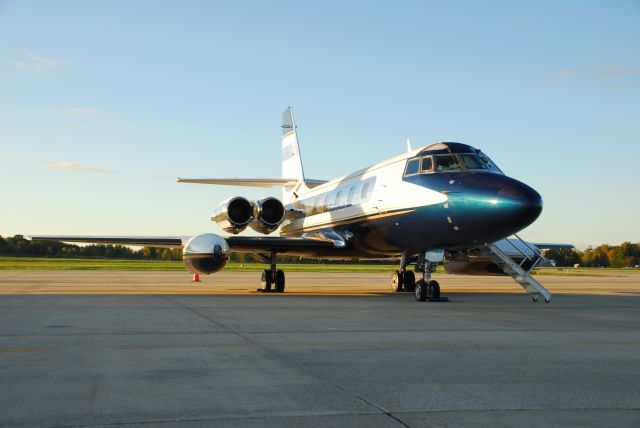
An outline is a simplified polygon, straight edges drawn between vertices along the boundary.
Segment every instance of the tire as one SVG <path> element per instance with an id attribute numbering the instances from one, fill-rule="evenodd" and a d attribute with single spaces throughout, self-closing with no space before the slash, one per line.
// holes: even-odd
<path id="1" fill-rule="evenodd" d="M 427 300 L 427 284 L 421 280 L 415 283 L 415 285 L 414 296 L 417 301 L 423 302 Z"/>
<path id="2" fill-rule="evenodd" d="M 391 290 L 394 292 L 400 292 L 402 291 L 403 283 L 403 277 L 401 272 L 399 271 L 394 271 L 391 277 Z"/>
<path id="3" fill-rule="evenodd" d="M 410 271 L 406 271 L 403 276 L 403 287 L 404 291 L 410 292 L 414 292 L 416 284 L 414 272 Z"/>
<path id="4" fill-rule="evenodd" d="M 272 283 L 271 272 L 270 270 L 263 270 L 262 274 L 261 281 L 262 290 L 266 291 L 270 291 Z"/>
<path id="5" fill-rule="evenodd" d="M 280 293 L 284 292 L 285 286 L 285 275 L 283 271 L 284 270 L 278 270 L 276 271 L 275 280 L 275 291 Z"/>
<path id="6" fill-rule="evenodd" d="M 434 280 L 430 280 L 427 285 L 427 296 L 428 300 L 435 300 L 440 298 L 440 287 L 438 282 Z"/>

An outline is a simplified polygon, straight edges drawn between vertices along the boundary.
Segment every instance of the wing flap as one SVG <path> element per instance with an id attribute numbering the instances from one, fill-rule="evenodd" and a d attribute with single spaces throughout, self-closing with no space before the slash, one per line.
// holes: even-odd
<path id="1" fill-rule="evenodd" d="M 233 236 L 225 238 L 231 250 L 235 252 L 270 252 L 285 253 L 299 255 L 306 255 L 315 254 L 336 248 L 335 243 L 329 240 L 307 238 L 268 237 L 268 236 L 261 237 L 249 236 Z"/>

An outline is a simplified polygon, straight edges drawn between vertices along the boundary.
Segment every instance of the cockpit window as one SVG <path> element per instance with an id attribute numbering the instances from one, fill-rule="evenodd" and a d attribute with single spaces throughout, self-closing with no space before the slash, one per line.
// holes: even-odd
<path id="1" fill-rule="evenodd" d="M 458 155 L 461 162 L 465 169 L 488 169 L 489 167 L 486 161 L 479 156 L 475 154 L 462 154 Z"/>
<path id="2" fill-rule="evenodd" d="M 436 171 L 440 172 L 445 171 L 458 170 L 462 168 L 454 155 L 434 155 L 436 166 Z"/>
<path id="3" fill-rule="evenodd" d="M 405 172 L 405 176 L 416 174 L 419 172 L 420 163 L 418 158 L 413 158 L 408 161 Z"/>
<path id="4" fill-rule="evenodd" d="M 426 156 L 421 159 L 421 172 L 428 172 L 432 171 L 433 165 L 432 157 L 430 156 Z"/>

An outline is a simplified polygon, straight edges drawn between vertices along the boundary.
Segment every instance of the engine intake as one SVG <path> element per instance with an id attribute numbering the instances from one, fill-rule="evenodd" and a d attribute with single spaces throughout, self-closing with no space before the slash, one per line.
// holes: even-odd
<path id="1" fill-rule="evenodd" d="M 225 239 L 215 234 L 202 234 L 195 236 L 189 240 L 183 249 L 183 261 L 188 270 L 193 273 L 202 274 L 209 274 L 217 272 L 223 268 L 227 263 L 229 259 L 229 247 Z"/>
<path id="2" fill-rule="evenodd" d="M 243 231 L 249 224 L 253 217 L 253 213 L 254 209 L 252 203 L 243 197 L 235 197 L 221 203 L 214 213 L 212 214 L 211 219 L 215 222 L 226 232 L 236 234 Z"/>
<path id="3" fill-rule="evenodd" d="M 260 233 L 267 234 L 272 232 L 278 228 L 283 221 L 285 216 L 285 209 L 283 203 L 277 198 L 270 197 L 254 202 L 253 221 L 248 225 L 254 230 Z"/>

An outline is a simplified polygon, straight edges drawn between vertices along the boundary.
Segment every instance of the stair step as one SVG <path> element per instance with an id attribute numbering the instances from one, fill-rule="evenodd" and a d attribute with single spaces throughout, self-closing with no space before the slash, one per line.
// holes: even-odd
<path id="1" fill-rule="evenodd" d="M 515 282 L 522 286 L 524 290 L 531 294 L 535 298 L 541 294 L 547 302 L 550 300 L 551 296 L 550 292 L 543 286 L 524 269 L 499 248 L 494 244 L 487 244 L 488 256 L 507 274 L 513 278 Z M 531 269 L 537 265 L 540 260 L 534 260 Z"/>

